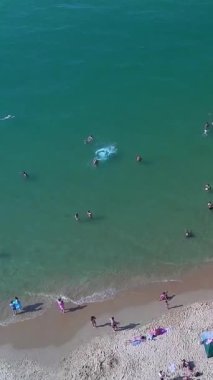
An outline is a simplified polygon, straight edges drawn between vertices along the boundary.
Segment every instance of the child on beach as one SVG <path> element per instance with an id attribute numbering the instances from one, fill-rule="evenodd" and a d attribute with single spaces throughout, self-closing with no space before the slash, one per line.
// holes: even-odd
<path id="1" fill-rule="evenodd" d="M 57 304 L 59 308 L 59 309 L 63 314 L 65 311 L 65 307 L 63 299 L 61 297 L 57 299 Z"/>
<path id="2" fill-rule="evenodd" d="M 91 316 L 91 323 L 94 328 L 97 327 L 96 322 L 96 317 L 95 316 Z"/>
<path id="3" fill-rule="evenodd" d="M 110 320 L 110 324 L 113 330 L 116 331 L 118 330 L 118 326 L 119 322 L 116 322 L 113 316 L 112 318 L 111 316 Z"/>

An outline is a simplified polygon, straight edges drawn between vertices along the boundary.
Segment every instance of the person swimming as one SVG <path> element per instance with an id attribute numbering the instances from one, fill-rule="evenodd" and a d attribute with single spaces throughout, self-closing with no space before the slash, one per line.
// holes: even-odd
<path id="1" fill-rule="evenodd" d="M 29 175 L 26 171 L 22 171 L 21 174 L 23 177 L 27 179 L 28 177 L 29 179 Z"/>
<path id="2" fill-rule="evenodd" d="M 207 191 L 211 191 L 211 187 L 210 184 L 206 184 L 204 187 L 204 190 Z"/>
<path id="3" fill-rule="evenodd" d="M 77 213 L 75 213 L 74 217 L 76 221 L 79 221 L 79 214 Z"/>
<path id="4" fill-rule="evenodd" d="M 91 135 L 90 135 L 84 140 L 84 144 L 89 144 L 93 142 L 94 141 L 94 137 Z"/>
<path id="5" fill-rule="evenodd" d="M 207 205 L 208 205 L 208 209 L 211 210 L 213 209 L 213 204 L 210 200 Z"/>
<path id="6" fill-rule="evenodd" d="M 90 219 L 94 218 L 93 217 L 93 215 L 91 211 L 89 209 L 87 212 L 87 217 Z"/>
<path id="7" fill-rule="evenodd" d="M 99 165 L 99 160 L 95 158 L 93 160 L 93 166 L 96 167 Z"/>
<path id="8" fill-rule="evenodd" d="M 185 237 L 187 238 L 191 238 L 193 235 L 191 230 L 186 229 L 185 232 Z"/>
<path id="9" fill-rule="evenodd" d="M 137 163 L 138 162 L 142 162 L 142 156 L 141 155 L 137 155 L 136 158 Z"/>
<path id="10" fill-rule="evenodd" d="M 210 126 L 209 122 L 206 122 L 204 126 L 204 130 L 203 134 L 207 136 L 209 128 L 210 128 Z"/>

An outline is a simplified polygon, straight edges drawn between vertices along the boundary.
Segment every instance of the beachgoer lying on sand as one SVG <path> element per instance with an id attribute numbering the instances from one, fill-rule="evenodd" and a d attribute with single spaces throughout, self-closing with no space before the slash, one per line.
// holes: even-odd
<path id="1" fill-rule="evenodd" d="M 126 343 L 129 343 L 133 345 L 134 346 L 136 346 L 142 343 L 142 342 L 146 342 L 147 338 L 145 335 L 139 335 L 141 336 L 136 336 L 132 339 L 126 341 Z"/>
<path id="2" fill-rule="evenodd" d="M 152 340 L 158 336 L 162 335 L 168 332 L 169 332 L 169 328 L 157 327 L 159 328 L 157 328 L 150 330 L 148 334 L 147 335 L 147 339 Z"/>
<path id="3" fill-rule="evenodd" d="M 110 320 L 110 324 L 113 330 L 116 331 L 118 330 L 118 326 L 119 322 L 116 322 L 113 316 L 112 318 L 111 316 Z"/>

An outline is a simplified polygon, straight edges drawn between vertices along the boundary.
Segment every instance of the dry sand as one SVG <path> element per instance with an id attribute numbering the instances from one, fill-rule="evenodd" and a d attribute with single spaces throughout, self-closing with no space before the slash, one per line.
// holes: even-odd
<path id="1" fill-rule="evenodd" d="M 83 308 L 76 309 L 71 306 L 71 311 L 63 315 L 53 308 L 38 318 L 16 323 L 0 328 L 0 380 L 30 379 L 35 380 L 41 379 L 50 380 L 89 379 L 93 380 L 104 379 L 134 379 L 153 380 L 159 378 L 158 374 L 159 370 L 168 371 L 169 365 L 175 365 L 176 371 L 169 379 L 181 379 L 182 374 L 178 367 L 182 358 L 194 361 L 197 370 L 203 372 L 201 379 L 213 379 L 213 359 L 207 359 L 203 346 L 199 344 L 199 337 L 201 332 L 207 329 L 213 329 L 213 319 L 212 286 L 213 279 L 212 272 L 212 267 L 208 266 L 202 270 L 194 271 L 186 276 L 181 282 L 166 284 L 166 289 L 163 284 L 156 284 L 145 289 L 126 292 L 112 300 L 101 303 L 88 305 Z M 169 332 L 153 340 L 142 343 L 135 347 L 127 341 L 142 333 L 146 333 L 153 327 L 169 327 Z M 167 289 L 175 296 L 170 303 L 171 309 L 167 311 L 164 304 L 158 301 L 160 291 Z M 115 315 L 116 319 L 120 321 L 121 331 L 113 332 L 107 324 L 111 315 Z M 103 326 L 96 329 L 92 328 L 89 322 L 89 317 L 93 314 L 97 315 L 97 324 Z"/>

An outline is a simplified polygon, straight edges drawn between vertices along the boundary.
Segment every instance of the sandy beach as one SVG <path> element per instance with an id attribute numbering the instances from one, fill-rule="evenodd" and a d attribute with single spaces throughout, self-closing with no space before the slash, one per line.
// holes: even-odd
<path id="1" fill-rule="evenodd" d="M 202 331 L 213 328 L 212 266 L 208 265 L 202 268 L 195 269 L 187 274 L 179 282 L 160 283 L 150 284 L 143 288 L 121 293 L 116 298 L 104 302 L 78 306 L 74 305 L 66 305 L 68 311 L 63 315 L 53 306 L 42 315 L 32 319 L 22 320 L 20 315 L 15 318 L 17 322 L 0 328 L 1 379 L 47 379 L 68 379 L 157 379 L 159 370 L 166 371 L 170 379 L 183 378 L 183 373 L 179 368 L 182 359 L 193 361 L 197 370 L 203 373 L 201 379 L 213 379 L 213 360 L 206 357 L 203 346 L 199 344 L 199 336 Z M 147 341 L 134 346 L 131 341 L 142 334 L 147 334 L 151 329 L 159 327 L 168 328 L 168 332 L 151 341 Z M 164 290 L 168 290 L 170 295 L 174 296 L 170 302 L 168 311 L 163 302 L 159 302 L 159 294 Z M 109 325 L 109 319 L 113 314 L 120 323 L 118 332 L 114 332 Z M 90 315 L 96 315 L 98 328 L 92 328 L 90 321 Z"/>

